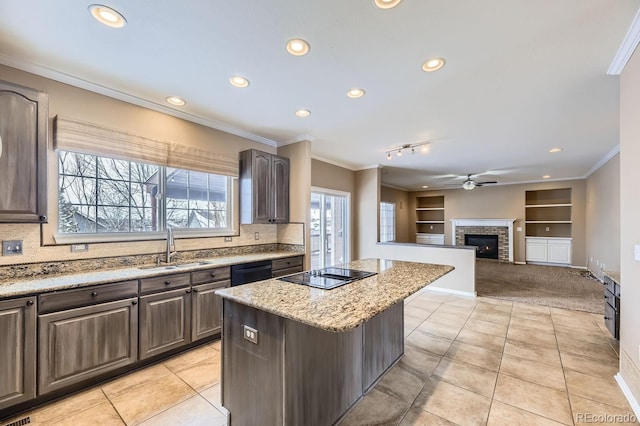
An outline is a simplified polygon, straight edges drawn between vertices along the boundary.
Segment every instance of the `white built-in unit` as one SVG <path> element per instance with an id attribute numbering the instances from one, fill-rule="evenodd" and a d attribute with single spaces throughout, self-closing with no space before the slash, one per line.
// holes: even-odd
<path id="1" fill-rule="evenodd" d="M 425 244 L 444 245 L 444 196 L 418 196 L 416 199 L 416 243 Z"/>
<path id="2" fill-rule="evenodd" d="M 525 218 L 526 232 L 525 257 L 527 262 L 562 264 L 571 265 L 571 247 L 572 215 L 571 188 L 561 188 L 557 189 L 526 191 Z"/>

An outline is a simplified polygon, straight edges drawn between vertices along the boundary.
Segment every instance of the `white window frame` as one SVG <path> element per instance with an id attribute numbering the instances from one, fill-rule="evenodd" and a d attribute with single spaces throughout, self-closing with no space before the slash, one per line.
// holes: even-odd
<path id="1" fill-rule="evenodd" d="M 351 193 L 343 191 L 313 186 L 311 188 L 311 193 L 318 193 L 328 195 L 346 197 L 346 202 L 345 211 L 347 215 L 347 219 L 344 224 L 344 231 L 346 244 L 346 248 L 344 254 L 345 262 L 350 262 L 351 260 L 352 243 L 350 230 L 351 226 L 352 215 L 351 208 Z"/>

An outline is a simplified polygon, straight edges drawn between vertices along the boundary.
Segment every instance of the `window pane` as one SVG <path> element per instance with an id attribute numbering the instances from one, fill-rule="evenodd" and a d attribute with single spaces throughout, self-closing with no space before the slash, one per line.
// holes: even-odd
<path id="1" fill-rule="evenodd" d="M 100 232 L 129 232 L 129 207 L 102 207 L 98 206 L 98 223 L 100 228 Z"/>
<path id="2" fill-rule="evenodd" d="M 98 157 L 97 165 L 98 169 L 98 177 L 101 179 L 111 179 L 125 181 L 130 181 L 129 166 L 129 162 L 120 160 L 106 158 L 102 157 Z"/>
<path id="3" fill-rule="evenodd" d="M 60 152 L 59 159 L 59 174 L 64 174 L 76 176 L 95 177 L 96 175 L 96 156 L 66 152 Z"/>
<path id="4" fill-rule="evenodd" d="M 95 178 L 80 177 L 74 176 L 59 176 L 59 196 L 63 202 L 68 202 L 74 204 L 95 204 L 96 200 L 96 183 Z"/>
<path id="5" fill-rule="evenodd" d="M 168 208 L 167 211 L 167 226 L 175 228 L 188 228 L 188 209 Z"/>
<path id="6" fill-rule="evenodd" d="M 128 182 L 105 180 L 99 180 L 98 187 L 98 204 L 108 206 L 118 206 L 125 207 L 129 205 L 130 190 Z"/>

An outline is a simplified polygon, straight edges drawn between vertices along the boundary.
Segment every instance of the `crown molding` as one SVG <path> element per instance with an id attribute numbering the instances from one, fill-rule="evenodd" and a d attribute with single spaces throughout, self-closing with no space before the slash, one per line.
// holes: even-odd
<path id="1" fill-rule="evenodd" d="M 323 157 L 316 155 L 312 155 L 311 158 L 316 160 L 330 164 L 339 167 L 352 171 L 357 171 L 357 169 L 355 169 L 351 166 L 339 161 L 327 159 Z"/>
<path id="2" fill-rule="evenodd" d="M 278 147 L 280 147 L 291 144 L 303 141 L 307 141 L 312 142 L 316 141 L 318 139 L 314 136 L 309 134 L 303 134 L 279 143 L 278 142 Z"/>
<path id="3" fill-rule="evenodd" d="M 626 35 L 607 72 L 608 75 L 620 75 L 636 48 L 640 42 L 640 10 L 638 10 Z"/>
<path id="4" fill-rule="evenodd" d="M 411 191 L 407 188 L 396 186 L 389 184 L 385 183 L 381 183 L 380 187 L 385 187 L 389 188 L 406 192 L 410 192 Z"/>
<path id="5" fill-rule="evenodd" d="M 618 144 L 609 152 L 602 158 L 586 173 L 585 178 L 589 177 L 599 169 L 603 166 L 616 155 L 620 152 L 620 145 Z"/>
<path id="6" fill-rule="evenodd" d="M 175 110 L 166 106 L 89 81 L 40 65 L 21 60 L 17 60 L 4 54 L 0 53 L 0 64 L 4 65 L 89 91 L 175 117 L 191 122 L 238 136 L 266 145 L 276 148 L 279 144 L 275 141 L 255 134 L 226 123 L 182 111 Z"/>

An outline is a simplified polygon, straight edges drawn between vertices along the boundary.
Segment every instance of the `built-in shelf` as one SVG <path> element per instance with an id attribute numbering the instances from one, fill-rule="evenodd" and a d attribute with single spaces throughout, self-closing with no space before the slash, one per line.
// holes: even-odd
<path id="1" fill-rule="evenodd" d="M 537 224 L 544 223 L 573 223 L 570 221 L 552 221 L 549 220 L 545 221 L 525 221 L 525 223 Z"/>
<path id="2" fill-rule="evenodd" d="M 559 238 L 570 238 L 572 235 L 572 202 L 571 198 L 572 192 L 571 188 L 558 188 L 560 189 L 538 190 L 526 191 L 525 196 L 525 219 L 526 237 Z"/>
<path id="3" fill-rule="evenodd" d="M 424 234 L 424 235 L 443 236 L 444 232 L 445 211 L 444 206 L 444 196 L 416 196 L 416 231 L 417 235 Z M 433 241 L 428 239 L 420 238 L 424 243 L 429 243 L 424 241 Z M 443 244 L 440 238 L 437 238 L 438 243 Z"/>
<path id="4" fill-rule="evenodd" d="M 551 204 L 525 205 L 525 208 L 536 208 L 555 207 L 572 207 L 572 204 L 570 203 L 566 204 Z"/>

